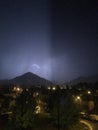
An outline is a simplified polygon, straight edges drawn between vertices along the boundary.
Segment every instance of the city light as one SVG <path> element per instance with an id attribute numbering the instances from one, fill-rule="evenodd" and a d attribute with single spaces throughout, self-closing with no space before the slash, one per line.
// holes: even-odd
<path id="1" fill-rule="evenodd" d="M 34 92 L 33 95 L 33 97 L 36 97 L 40 94 L 38 92 Z"/>
<path id="2" fill-rule="evenodd" d="M 22 88 L 18 86 L 14 86 L 13 91 L 16 92 L 22 93 L 21 92 L 24 90 Z"/>
<path id="3" fill-rule="evenodd" d="M 52 90 L 56 90 L 56 87 L 53 87 Z"/>
<path id="4" fill-rule="evenodd" d="M 87 91 L 88 94 L 91 94 L 91 91 Z"/>
<path id="5" fill-rule="evenodd" d="M 26 87 L 26 91 L 29 91 L 28 87 L 27 89 Z"/>
<path id="6" fill-rule="evenodd" d="M 75 99 L 76 102 L 80 102 L 81 101 L 81 97 L 80 96 L 76 96 Z"/>
<path id="7" fill-rule="evenodd" d="M 48 87 L 48 90 L 51 90 L 51 87 Z"/>
<path id="8" fill-rule="evenodd" d="M 80 96 L 77 96 L 77 100 L 80 100 Z"/>
<path id="9" fill-rule="evenodd" d="M 42 111 L 41 110 L 40 106 L 36 106 L 35 111 L 36 114 L 38 114 Z"/>
<path id="10" fill-rule="evenodd" d="M 19 87 L 15 90 L 20 91 L 20 88 Z"/>

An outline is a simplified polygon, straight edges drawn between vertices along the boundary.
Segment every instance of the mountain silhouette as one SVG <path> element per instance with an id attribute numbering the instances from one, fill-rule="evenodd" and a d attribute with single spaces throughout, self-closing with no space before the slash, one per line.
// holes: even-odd
<path id="1" fill-rule="evenodd" d="M 54 84 L 48 80 L 44 79 L 45 78 L 40 77 L 37 75 L 33 73 L 29 72 L 28 72 L 24 74 L 16 77 L 12 79 L 8 80 L 1 80 L 0 82 L 1 86 L 3 84 L 13 84 L 23 86 L 30 86 L 28 87 L 35 86 L 50 86 Z"/>
<path id="2" fill-rule="evenodd" d="M 79 77 L 67 83 L 67 84 L 71 85 L 75 85 L 75 84 L 87 82 L 88 83 L 93 83 L 98 82 L 98 73 L 97 75 L 85 77 Z"/>

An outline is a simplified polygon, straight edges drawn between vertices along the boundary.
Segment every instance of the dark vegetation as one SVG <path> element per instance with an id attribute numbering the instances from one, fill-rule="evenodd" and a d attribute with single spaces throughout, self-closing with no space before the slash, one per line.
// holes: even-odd
<path id="1" fill-rule="evenodd" d="M 62 130 L 68 129 L 66 130 L 70 130 L 76 126 L 76 124 L 79 124 L 80 118 L 80 112 L 83 111 L 90 113 L 98 113 L 98 109 L 97 102 L 98 95 L 97 87 L 96 88 L 96 90 L 91 88 L 91 86 L 86 84 L 81 84 L 81 83 L 70 87 L 72 88 L 69 87 L 61 89 L 61 87 L 59 86 L 52 86 L 48 88 L 44 86 L 40 87 L 32 87 L 22 88 L 18 86 L 8 87 L 0 91 L 0 129 L 5 130 L 38 130 L 49 129 L 53 130 L 58 129 L 59 126 Z M 86 105 L 88 104 L 86 103 L 90 101 L 94 101 L 94 107 L 90 106 Z M 86 92 L 90 91 L 91 93 L 89 94 Z M 96 82 L 96 87 L 98 84 Z M 52 88 L 54 87 L 55 89 Z M 90 107 L 91 109 L 88 108 Z"/>

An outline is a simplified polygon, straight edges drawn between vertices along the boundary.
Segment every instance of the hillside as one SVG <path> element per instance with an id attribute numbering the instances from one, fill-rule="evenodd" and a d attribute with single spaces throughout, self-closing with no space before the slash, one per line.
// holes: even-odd
<path id="1" fill-rule="evenodd" d="M 83 77 L 79 77 L 67 83 L 69 85 L 75 85 L 75 84 L 87 82 L 88 83 L 93 83 L 98 82 L 98 75 L 93 75 L 95 76 Z"/>
<path id="2" fill-rule="evenodd" d="M 40 86 L 38 85 L 45 86 L 49 86 L 54 84 L 49 81 L 41 77 L 39 77 L 39 76 L 34 74 L 30 72 L 29 72 L 24 74 L 9 80 L 0 80 L 0 85 L 9 84 L 14 84 L 22 86 Z"/>

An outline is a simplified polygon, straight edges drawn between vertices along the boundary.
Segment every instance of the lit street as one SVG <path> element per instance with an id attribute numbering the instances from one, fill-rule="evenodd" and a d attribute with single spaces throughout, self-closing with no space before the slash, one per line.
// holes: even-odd
<path id="1" fill-rule="evenodd" d="M 86 120 L 82 120 L 81 122 L 87 125 L 90 129 L 91 130 L 98 130 L 98 122 L 94 122 Z"/>
<path id="2" fill-rule="evenodd" d="M 93 130 L 98 130 L 98 122 L 93 122 L 89 121 L 89 122 L 91 125 Z"/>

